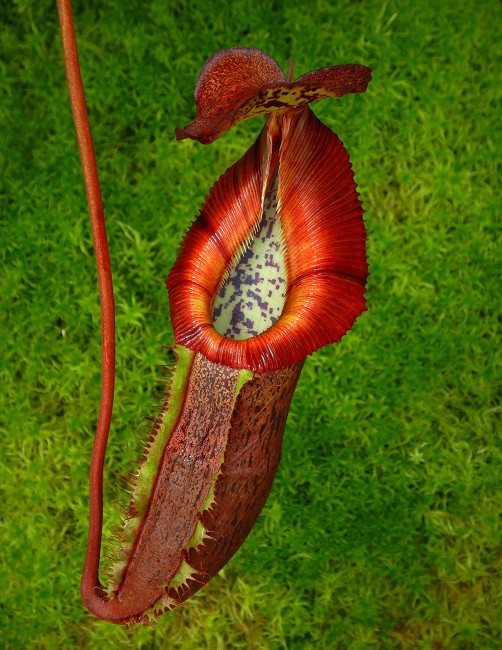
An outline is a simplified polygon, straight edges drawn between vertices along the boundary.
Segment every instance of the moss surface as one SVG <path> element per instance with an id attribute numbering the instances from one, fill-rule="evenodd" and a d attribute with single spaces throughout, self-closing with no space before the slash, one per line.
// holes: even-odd
<path id="1" fill-rule="evenodd" d="M 99 395 L 99 306 L 86 205 L 66 87 L 55 6 L 52 0 L 18 0 L 2 4 L 1 120 L 2 190 L 0 221 L 1 282 L 0 399 L 2 511 L 0 645 L 6 648 L 180 648 L 290 648 L 434 650 L 494 650 L 502 647 L 500 374 L 500 186 L 495 183 L 501 144 L 500 112 L 501 5 L 491 0 L 316 2 L 244 0 L 222 3 L 114 0 L 75 2 L 76 26 L 108 222 L 118 310 L 118 380 L 115 417 L 106 464 L 106 521 L 114 522 L 114 474 L 126 460 L 139 416 L 149 411 L 156 365 L 167 361 L 160 344 L 172 342 L 164 280 L 176 256 L 179 240 L 214 180 L 247 149 L 260 130 L 262 119 L 246 122 L 209 147 L 174 140 L 173 127 L 185 125 L 194 116 L 193 87 L 202 63 L 216 50 L 234 45 L 256 46 L 270 53 L 285 69 L 293 56 L 297 74 L 336 63 L 359 62 L 374 68 L 368 93 L 315 104 L 316 113 L 341 137 L 350 152 L 365 207 L 369 236 L 369 309 L 340 344 L 326 348 L 308 360 L 291 409 L 280 470 L 269 501 L 251 536 L 226 569 L 181 609 L 164 617 L 156 628 L 122 629 L 93 619 L 80 602 L 79 583 L 87 530 L 87 474 Z"/>

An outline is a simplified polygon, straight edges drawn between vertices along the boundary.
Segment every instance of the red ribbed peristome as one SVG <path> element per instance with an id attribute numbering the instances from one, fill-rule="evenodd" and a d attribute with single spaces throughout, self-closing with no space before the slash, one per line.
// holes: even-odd
<path id="1" fill-rule="evenodd" d="M 364 295 L 367 270 L 363 213 L 348 155 L 339 138 L 305 106 L 271 116 L 257 141 L 244 156 L 223 175 L 213 187 L 199 215 L 186 236 L 178 258 L 167 280 L 170 297 L 171 314 L 176 342 L 202 353 L 212 361 L 233 367 L 260 371 L 275 370 L 300 361 L 319 348 L 339 340 L 365 309 Z M 282 314 L 275 324 L 260 335 L 241 341 L 228 339 L 213 329 L 212 318 L 214 300 L 227 272 L 250 237 L 261 216 L 266 188 L 275 170 L 278 174 L 278 214 L 284 235 L 287 281 L 286 301 Z"/>

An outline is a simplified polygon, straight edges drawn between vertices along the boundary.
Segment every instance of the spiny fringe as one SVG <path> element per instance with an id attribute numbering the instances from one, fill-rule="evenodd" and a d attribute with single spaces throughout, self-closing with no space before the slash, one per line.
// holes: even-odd
<path id="1" fill-rule="evenodd" d="M 112 536 L 104 536 L 106 550 L 103 555 L 103 572 L 107 577 L 111 589 L 115 581 L 114 566 L 123 560 L 123 556 L 128 554 L 123 534 L 126 522 L 138 515 L 133 499 L 134 492 L 137 486 L 139 473 L 142 465 L 148 456 L 151 446 L 163 422 L 165 414 L 169 407 L 173 377 L 178 361 L 178 357 L 174 346 L 162 345 L 162 348 L 176 354 L 176 359 L 166 364 L 160 364 L 156 366 L 155 390 L 153 398 L 157 403 L 151 407 L 152 414 L 146 414 L 140 419 L 148 424 L 137 426 L 131 437 L 133 444 L 129 446 L 132 455 L 120 471 L 115 473 L 116 480 L 115 484 L 120 492 L 115 499 L 115 506 L 121 516 L 121 523 L 113 525 L 111 529 Z"/>

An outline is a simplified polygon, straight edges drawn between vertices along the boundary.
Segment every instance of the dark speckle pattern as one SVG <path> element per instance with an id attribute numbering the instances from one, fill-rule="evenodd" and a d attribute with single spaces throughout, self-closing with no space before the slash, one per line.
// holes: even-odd
<path id="1" fill-rule="evenodd" d="M 263 213 L 257 232 L 250 244 L 230 272 L 222 286 L 216 299 L 213 314 L 214 327 L 221 334 L 231 339 L 242 340 L 258 335 L 270 328 L 281 315 L 284 305 L 286 289 L 286 272 L 282 241 L 282 228 L 278 217 L 277 200 L 277 177 L 271 184 L 265 198 Z"/>

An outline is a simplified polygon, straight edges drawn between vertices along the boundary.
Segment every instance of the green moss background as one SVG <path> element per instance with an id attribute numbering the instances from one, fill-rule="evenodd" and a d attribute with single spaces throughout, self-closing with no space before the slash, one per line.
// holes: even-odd
<path id="1" fill-rule="evenodd" d="M 118 380 L 115 417 L 106 464 L 107 522 L 114 519 L 115 473 L 130 454 L 130 435 L 150 406 L 156 365 L 166 360 L 160 344 L 172 342 L 164 280 L 176 255 L 180 238 L 214 180 L 249 147 L 261 127 L 261 119 L 246 122 L 209 147 L 174 140 L 173 130 L 194 116 L 193 89 L 201 65 L 215 50 L 235 45 L 259 46 L 286 68 L 293 56 L 297 74 L 336 63 L 359 62 L 374 69 L 368 93 L 315 104 L 316 113 L 342 138 L 350 153 L 366 212 L 370 268 L 367 311 L 340 344 L 326 348 L 308 360 L 291 409 L 280 468 L 270 499 L 249 539 L 220 576 L 177 611 L 163 617 L 156 628 L 123 629 L 94 619 L 80 603 L 79 584 L 87 531 L 88 467 L 98 403 L 100 375 L 99 308 L 87 210 L 66 86 L 55 4 L 50 0 L 2 2 L 0 85 L 2 179 L 0 345 L 1 508 L 0 648 L 76 648 L 265 649 L 286 648 L 436 650 L 495 650 L 502 647 L 500 365 L 500 185 L 496 184 L 501 145 L 500 111 L 501 5 L 493 0 L 318 2 L 243 0 L 227 2 L 109 0 L 75 2 L 76 27 L 108 222 L 118 310 Z"/>

